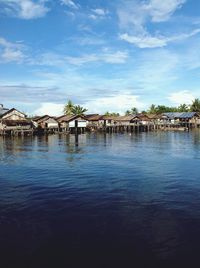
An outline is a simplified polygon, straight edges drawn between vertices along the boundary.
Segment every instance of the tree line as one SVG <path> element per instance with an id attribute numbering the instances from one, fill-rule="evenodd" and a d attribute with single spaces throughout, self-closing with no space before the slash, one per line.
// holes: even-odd
<path id="1" fill-rule="evenodd" d="M 168 112 L 199 112 L 200 114 L 200 98 L 199 100 L 198 98 L 194 100 L 191 105 L 182 104 L 177 107 L 170 107 L 163 105 L 158 105 L 152 104 L 148 109 L 141 112 L 143 114 L 160 114 Z M 64 113 L 67 115 L 84 115 L 87 110 L 86 108 L 82 107 L 79 105 L 74 105 L 70 99 L 64 107 Z M 126 115 L 136 114 L 138 113 L 138 109 L 136 107 L 132 107 L 132 108 L 128 110 L 123 114 Z M 107 111 L 104 115 L 111 116 L 117 116 L 121 115 L 119 113 L 111 112 Z"/>

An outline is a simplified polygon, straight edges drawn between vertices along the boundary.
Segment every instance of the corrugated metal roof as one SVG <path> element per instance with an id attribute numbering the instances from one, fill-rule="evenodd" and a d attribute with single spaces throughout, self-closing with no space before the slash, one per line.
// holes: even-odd
<path id="1" fill-rule="evenodd" d="M 178 118 L 182 119 L 191 118 L 195 116 L 196 114 L 196 112 L 167 112 L 169 113 L 164 113 L 162 114 L 166 116 L 170 119 L 174 119 Z"/>
<path id="2" fill-rule="evenodd" d="M 183 114 L 182 112 L 181 118 L 191 118 L 195 116 L 196 114 L 196 112 L 184 112 Z"/>

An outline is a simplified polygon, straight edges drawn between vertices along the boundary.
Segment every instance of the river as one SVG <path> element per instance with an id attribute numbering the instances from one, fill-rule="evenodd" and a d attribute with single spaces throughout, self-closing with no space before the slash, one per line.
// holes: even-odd
<path id="1" fill-rule="evenodd" d="M 77 137 L 73 135 L 65 136 L 54 135 L 38 137 L 10 138 L 0 137 L 0 256 L 2 268 L 29 267 L 39 268 L 60 267 L 120 267 L 165 267 L 182 267 L 200 262 L 200 159 L 200 130 L 189 132 L 155 132 L 132 134 L 84 134 Z"/>

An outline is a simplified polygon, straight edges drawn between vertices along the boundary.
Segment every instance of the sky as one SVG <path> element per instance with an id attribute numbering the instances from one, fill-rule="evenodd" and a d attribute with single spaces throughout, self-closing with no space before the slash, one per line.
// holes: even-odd
<path id="1" fill-rule="evenodd" d="M 0 0 L 0 102 L 7 108 L 16 108 L 30 115 L 39 115 L 46 114 L 58 116 L 62 114 L 64 104 L 69 100 L 88 109 L 88 113 L 105 113 L 106 111 L 123 113 L 127 110 L 136 107 L 141 111 L 148 108 L 152 104 L 160 105 L 176 106 L 182 103 L 190 104 L 196 98 L 200 98 L 200 1 L 194 0 L 57 0 Z"/>

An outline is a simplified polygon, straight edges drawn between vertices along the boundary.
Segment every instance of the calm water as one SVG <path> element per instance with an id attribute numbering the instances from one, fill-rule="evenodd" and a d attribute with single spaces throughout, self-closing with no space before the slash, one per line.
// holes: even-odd
<path id="1" fill-rule="evenodd" d="M 9 267 L 37 267 L 115 267 L 119 265 L 123 267 L 149 267 L 153 265 L 157 267 L 182 267 L 184 263 L 199 267 L 200 263 L 200 131 L 194 132 L 165 133 L 115 134 L 111 135 L 97 134 L 80 135 L 77 141 L 73 135 L 67 136 L 55 136 L 27 138 L 0 138 L 0 267 L 4 268 Z"/>

